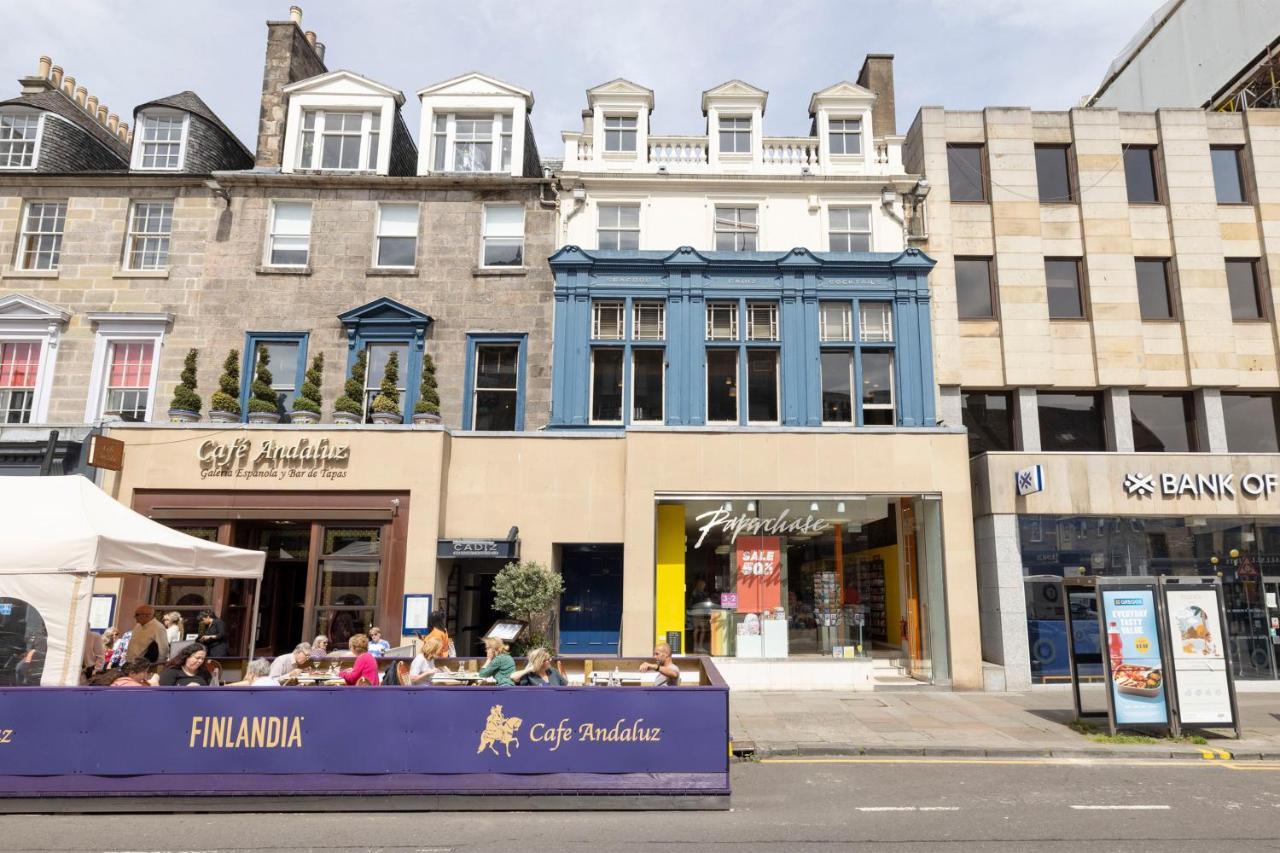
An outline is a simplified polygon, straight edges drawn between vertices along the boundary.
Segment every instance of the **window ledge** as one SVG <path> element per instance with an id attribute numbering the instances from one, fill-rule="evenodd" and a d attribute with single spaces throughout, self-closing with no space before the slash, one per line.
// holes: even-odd
<path id="1" fill-rule="evenodd" d="M 1232 322 L 1235 324 L 1253 325 L 1264 324 L 1270 324 L 1271 320 L 1267 317 L 1258 317 L 1256 318 L 1233 318 Z"/>
<path id="2" fill-rule="evenodd" d="M 309 265 L 301 267 L 287 266 L 281 266 L 259 265 L 254 272 L 261 275 L 311 276 L 313 270 Z"/>
<path id="3" fill-rule="evenodd" d="M 396 277 L 400 276 L 409 277 L 415 277 L 419 275 L 419 269 L 415 266 L 413 267 L 371 267 L 366 270 L 366 276 L 377 277 Z"/>
<path id="4" fill-rule="evenodd" d="M 169 279 L 169 269 L 151 270 L 137 270 L 117 269 L 112 272 L 112 278 L 119 279 Z"/>
<path id="5" fill-rule="evenodd" d="M 17 269 L 6 266 L 0 274 L 0 278 L 11 279 L 55 279 L 59 277 L 60 271 L 56 269 L 52 270 L 29 270 Z"/>
<path id="6" fill-rule="evenodd" d="M 523 267 L 474 267 L 472 270 L 472 276 L 478 277 L 524 276 L 528 274 L 529 268 Z"/>

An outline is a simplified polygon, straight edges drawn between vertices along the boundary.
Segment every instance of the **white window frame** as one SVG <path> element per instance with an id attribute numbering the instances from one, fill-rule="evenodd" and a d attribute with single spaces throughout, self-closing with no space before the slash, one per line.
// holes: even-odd
<path id="1" fill-rule="evenodd" d="M 22 216 L 16 255 L 14 261 L 14 268 L 22 271 L 56 272 L 60 270 L 61 253 L 70 201 L 63 199 L 30 199 L 23 205 Z M 57 231 L 30 231 L 30 218 L 33 205 L 61 205 L 63 209 L 62 214 L 62 228 Z M 43 236 L 57 236 L 57 248 L 51 254 L 51 265 L 46 267 L 27 265 L 26 260 L 28 241 Z"/>
<path id="2" fill-rule="evenodd" d="M 604 249 L 601 237 L 606 234 L 618 235 L 635 233 L 636 250 L 640 249 L 641 222 L 642 206 L 639 202 L 609 201 L 597 203 L 596 213 L 597 221 L 597 249 Z M 621 212 L 624 208 L 636 210 L 636 224 L 634 228 L 622 226 Z M 605 210 L 618 211 L 616 218 L 617 225 L 612 224 L 606 225 L 604 221 Z M 621 243 L 620 239 L 615 239 L 614 243 Z"/>
<path id="3" fill-rule="evenodd" d="M 635 299 L 632 305 L 632 340 L 650 342 L 665 341 L 666 302 L 659 300 Z M 642 325 L 641 320 L 642 313 L 650 311 L 657 311 L 656 335 L 641 334 Z"/>
<path id="4" fill-rule="evenodd" d="M 626 362 L 626 347 L 620 344 L 616 345 L 594 347 L 590 348 L 589 353 L 590 362 L 588 392 L 588 422 L 591 424 L 620 425 L 625 423 L 628 404 Z M 618 353 L 621 357 L 623 390 L 622 400 L 619 407 L 619 418 L 615 420 L 599 420 L 594 417 L 594 398 L 595 392 L 596 354 L 602 351 L 609 351 Z"/>
<path id="5" fill-rule="evenodd" d="M 387 136 L 386 129 L 381 126 L 382 111 L 380 107 L 304 107 L 300 111 L 296 143 L 297 148 L 295 158 L 296 168 L 300 170 L 351 173 L 377 173 L 381 150 Z M 323 166 L 323 154 L 326 117 L 331 114 L 361 115 L 360 129 L 357 133 L 329 131 L 330 135 L 359 136 L 359 146 L 356 167 Z M 304 162 L 303 153 L 305 138 L 309 133 L 312 137 L 310 162 Z M 377 150 L 372 150 L 373 124 L 376 115 L 379 124 Z M 308 115 L 314 115 L 314 127 L 308 131 L 306 124 Z"/>
<path id="6" fill-rule="evenodd" d="M 70 318 L 70 313 L 33 297 L 15 294 L 0 299 L 0 343 L 37 343 L 41 346 L 29 424 L 47 422 L 51 395 L 61 334 Z"/>
<path id="7" fill-rule="evenodd" d="M 95 423 L 101 420 L 107 398 L 106 391 L 111 343 L 153 342 L 153 355 L 151 374 L 149 378 L 147 407 L 144 422 L 152 422 L 156 407 L 156 389 L 166 329 L 174 318 L 169 314 L 145 313 L 92 313 L 86 316 L 90 323 L 96 326 L 93 361 L 84 419 L 88 423 Z"/>
<path id="8" fill-rule="evenodd" d="M 630 379 L 626 413 L 631 423 L 646 424 L 660 424 L 665 423 L 666 412 L 665 408 L 666 376 L 665 372 L 666 362 L 666 354 L 664 348 L 643 346 L 631 348 Z M 636 380 L 636 358 L 641 352 L 648 353 L 658 352 L 661 362 L 660 366 L 661 384 L 661 409 L 657 418 L 636 418 L 635 394 Z"/>
<path id="9" fill-rule="evenodd" d="M 487 269 L 510 270 L 520 270 L 526 268 L 525 247 L 527 218 L 524 205 L 507 203 L 485 203 L 482 210 L 482 227 L 480 244 L 479 267 Z M 519 265 L 491 264 L 486 263 L 486 248 L 489 240 L 512 240 L 516 238 L 488 234 L 489 211 L 496 208 L 508 208 L 517 209 L 521 212 L 520 241 L 521 262 Z"/>
<path id="10" fill-rule="evenodd" d="M 633 113 L 605 113 L 603 117 L 603 151 L 608 154 L 635 155 L 638 150 L 640 125 L 639 116 Z M 618 134 L 620 147 L 615 148 L 609 146 L 610 132 Z M 631 140 L 631 147 L 621 147 L 625 134 L 630 134 Z M 625 123 L 619 126 L 610 126 L 611 121 Z M 629 121 L 630 127 L 624 124 Z"/>
<path id="11" fill-rule="evenodd" d="M 859 303 L 858 332 L 860 344 L 878 344 L 894 342 L 894 317 L 893 302 L 886 300 L 873 300 L 864 300 Z M 867 317 L 866 308 L 873 305 L 886 307 L 881 317 L 881 322 L 873 326 L 867 323 Z"/>
<path id="12" fill-rule="evenodd" d="M 854 415 L 860 410 L 863 414 L 863 425 L 867 425 L 865 415 L 866 411 L 889 411 L 895 414 L 889 426 L 896 425 L 896 355 L 894 351 L 871 348 L 866 348 L 860 354 L 860 359 L 864 359 L 869 354 L 887 356 L 889 361 L 889 384 L 890 400 L 889 404 L 869 404 L 864 402 L 862 388 L 857 388 L 857 408 Z M 872 424 L 872 426 L 885 426 Z"/>
<path id="13" fill-rule="evenodd" d="M 591 336 L 592 340 L 621 341 L 625 339 L 625 323 L 626 319 L 625 302 L 620 299 L 601 299 L 592 301 L 592 325 Z M 604 314 L 606 310 L 616 311 L 616 322 L 605 323 Z"/>
<path id="14" fill-rule="evenodd" d="M 517 157 L 524 156 L 514 150 L 516 116 L 510 111 L 503 110 L 494 112 L 462 110 L 455 112 L 439 112 L 433 114 L 433 122 L 438 123 L 442 117 L 445 121 L 445 130 L 442 135 L 437 124 L 433 124 L 431 160 L 433 172 L 440 173 L 473 174 L 510 173 Z M 490 148 L 490 166 L 488 170 L 460 170 L 455 167 L 457 142 L 457 122 L 459 120 L 491 120 Z M 438 147 L 444 141 L 444 161 L 438 160 Z M 443 163 L 443 168 L 436 168 L 439 162 Z"/>
<path id="15" fill-rule="evenodd" d="M 28 118 L 34 117 L 36 121 L 36 130 L 34 138 L 31 140 L 33 145 L 31 164 L 17 166 L 0 164 L 0 171 L 29 171 L 38 168 L 41 146 L 46 119 L 46 114 L 44 110 L 36 110 L 18 107 L 5 107 L 0 110 L 0 116 L 7 115 L 18 115 Z"/>
<path id="16" fill-rule="evenodd" d="M 175 201 L 171 199 L 136 199 L 131 201 L 126 222 L 126 236 L 120 269 L 128 271 L 158 271 L 168 269 L 168 261 L 171 249 Z M 137 223 L 135 218 L 138 210 L 141 205 L 168 205 L 169 230 L 164 232 L 140 231 L 136 230 Z M 152 266 L 134 266 L 132 262 L 135 240 L 155 239 L 164 241 L 163 263 Z"/>
<path id="17" fill-rule="evenodd" d="M 834 203 L 828 206 L 827 215 L 827 251 L 852 251 L 844 248 L 834 248 L 832 238 L 836 235 L 849 236 L 866 234 L 867 240 L 867 251 L 873 251 L 873 214 L 870 205 Z M 856 210 L 865 211 L 867 216 L 867 224 L 865 229 L 855 229 L 851 224 L 846 227 L 836 228 L 835 217 L 837 212 L 855 211 Z"/>
<path id="18" fill-rule="evenodd" d="M 467 427 L 472 430 L 476 429 L 475 424 L 479 414 L 479 397 L 481 393 L 495 393 L 510 394 L 517 414 L 513 431 L 519 431 L 520 379 L 520 343 L 513 341 L 477 341 L 475 345 L 474 365 L 471 380 L 471 423 Z M 479 386 L 479 377 L 482 351 L 493 349 L 514 350 L 516 367 L 513 378 L 513 384 L 510 388 L 484 387 Z"/>
<path id="19" fill-rule="evenodd" d="M 746 339 L 750 341 L 779 341 L 779 327 L 778 302 L 757 301 L 747 302 Z M 765 312 L 764 323 L 768 328 L 768 337 L 758 337 L 756 333 L 756 312 Z"/>
<path id="20" fill-rule="evenodd" d="M 738 303 L 734 301 L 707 301 L 706 306 L 706 341 L 739 341 L 740 326 L 738 312 Z M 718 311 L 729 311 L 729 333 L 728 337 L 715 335 L 714 313 Z"/>
<path id="21" fill-rule="evenodd" d="M 262 261 L 264 266 L 282 269 L 305 269 L 310 266 L 311 258 L 311 247 L 310 242 L 314 221 L 314 203 L 308 200 L 280 199 L 271 201 Z M 277 237 L 296 237 L 301 235 L 278 233 L 276 220 L 278 207 L 283 204 L 305 205 L 309 209 L 307 235 L 307 260 L 300 264 L 281 264 L 272 262 L 272 255 L 275 241 Z"/>
<path id="22" fill-rule="evenodd" d="M 841 300 L 821 300 L 819 304 L 819 336 L 821 342 L 849 342 L 853 341 L 852 316 L 852 306 L 850 302 Z M 833 336 L 831 326 L 828 322 L 827 313 L 829 309 L 837 310 L 841 313 L 838 334 Z"/>
<path id="23" fill-rule="evenodd" d="M 371 267 L 378 269 L 394 269 L 403 270 L 416 268 L 416 262 L 419 243 L 419 234 L 421 227 L 421 216 L 420 205 L 416 202 L 403 203 L 397 202 L 378 202 L 377 207 L 371 257 Z M 413 237 L 414 243 L 414 261 L 408 265 L 383 264 L 379 262 L 380 254 L 380 242 L 384 237 L 397 238 L 402 238 L 408 235 L 396 234 L 383 234 L 383 212 L 387 207 L 410 208 L 415 212 Z"/>
<path id="24" fill-rule="evenodd" d="M 753 203 L 722 202 L 713 204 L 713 223 L 712 246 L 714 251 L 758 251 L 760 244 L 760 205 Z M 718 248 L 720 234 L 734 234 L 734 249 L 723 249 Z M 743 223 L 739 212 L 746 209 L 755 211 L 755 224 Z M 739 242 L 745 243 L 744 235 L 751 235 L 755 245 L 751 248 L 738 248 Z M 733 211 L 733 219 L 721 219 L 720 211 Z"/>
<path id="25" fill-rule="evenodd" d="M 860 158 L 864 156 L 865 149 L 864 140 L 864 125 L 861 116 L 830 116 L 827 121 L 827 148 L 830 155 L 836 158 Z M 842 137 L 855 136 L 858 142 L 857 151 L 853 152 L 836 152 L 831 144 L 833 139 L 837 135 Z M 846 130 L 844 125 L 851 122 L 857 126 L 856 133 Z M 837 131 L 836 125 L 841 124 L 841 129 Z"/>
<path id="26" fill-rule="evenodd" d="M 138 115 L 134 135 L 131 169 L 139 171 L 175 172 L 184 170 L 189 136 L 190 114 L 179 110 L 163 109 L 147 109 Z M 182 119 L 178 151 L 177 164 L 172 166 L 144 166 L 144 150 L 147 122 L 150 118 Z M 167 140 L 164 144 L 173 144 Z"/>
<path id="27" fill-rule="evenodd" d="M 751 115 L 722 115 L 717 115 L 717 137 L 718 151 L 722 157 L 733 158 L 746 158 L 752 155 L 753 119 Z M 723 144 L 723 137 L 724 133 L 729 133 L 735 141 L 733 150 L 726 149 Z M 745 150 L 737 150 L 737 143 L 745 133 L 747 144 Z M 730 127 L 725 128 L 728 122 Z M 741 124 L 745 121 L 745 127 Z"/>

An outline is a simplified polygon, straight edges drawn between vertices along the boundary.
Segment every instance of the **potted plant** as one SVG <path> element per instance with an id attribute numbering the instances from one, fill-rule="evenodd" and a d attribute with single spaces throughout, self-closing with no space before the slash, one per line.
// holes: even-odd
<path id="1" fill-rule="evenodd" d="M 198 350 L 194 348 L 189 350 L 185 360 L 180 382 L 175 388 L 168 413 L 170 421 L 176 423 L 191 423 L 199 420 L 202 401 L 196 392 L 197 384 L 197 368 Z"/>
<path id="2" fill-rule="evenodd" d="M 324 359 L 323 353 L 318 353 L 313 358 L 310 368 L 306 371 L 300 392 L 293 401 L 290 413 L 290 422 L 297 424 L 314 424 L 319 422 L 322 404 L 320 387 L 322 382 Z"/>
<path id="3" fill-rule="evenodd" d="M 239 400 L 240 376 L 239 354 L 237 349 L 231 349 L 224 361 L 223 372 L 219 379 L 219 389 L 211 396 L 209 417 L 212 423 L 239 423 L 241 416 L 241 408 Z"/>
<path id="4" fill-rule="evenodd" d="M 335 400 L 333 417 L 336 424 L 352 424 L 359 423 L 363 415 L 363 407 L 362 403 L 365 377 L 367 369 L 367 349 L 362 349 L 352 364 L 349 376 L 345 382 L 343 394 Z"/>
<path id="5" fill-rule="evenodd" d="M 430 354 L 424 352 L 419 397 L 414 406 L 413 423 L 418 424 L 438 424 L 442 421 L 439 412 L 439 398 L 434 363 Z"/>
<path id="6" fill-rule="evenodd" d="M 496 575 L 493 582 L 493 595 L 494 607 L 512 618 L 527 621 L 528 628 L 523 638 L 514 643 L 514 651 L 520 655 L 536 647 L 550 648 L 550 627 L 552 610 L 564 589 L 563 576 L 534 561 L 508 562 Z"/>
<path id="7" fill-rule="evenodd" d="M 273 378 L 268 368 L 270 360 L 269 352 L 266 347 L 260 347 L 257 354 L 255 375 L 250 387 L 250 397 L 248 403 L 250 423 L 263 424 L 274 424 L 279 422 L 281 417 L 278 397 L 272 386 Z"/>
<path id="8" fill-rule="evenodd" d="M 371 405 L 373 422 L 379 424 L 403 423 L 403 414 L 400 408 L 398 385 L 398 353 L 392 352 L 388 358 L 378 393 L 374 398 Z"/>

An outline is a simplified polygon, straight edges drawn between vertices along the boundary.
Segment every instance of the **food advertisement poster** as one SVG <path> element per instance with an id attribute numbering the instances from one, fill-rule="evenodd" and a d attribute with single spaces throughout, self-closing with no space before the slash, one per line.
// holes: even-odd
<path id="1" fill-rule="evenodd" d="M 1107 646 L 1106 653 L 1110 660 L 1111 688 L 1116 725 L 1167 725 L 1168 719 L 1154 591 L 1145 590 L 1102 590 L 1102 596 Z"/>
<path id="2" fill-rule="evenodd" d="M 741 536 L 736 543 L 737 591 L 736 610 L 741 613 L 755 613 L 779 607 L 781 603 L 781 537 L 763 537 Z"/>
<path id="3" fill-rule="evenodd" d="M 1183 724 L 1230 725 L 1234 723 L 1232 712 L 1224 646 L 1225 642 L 1220 623 L 1217 595 L 1213 588 L 1195 589 L 1166 589 L 1165 594 L 1172 646 L 1171 660 L 1175 675 L 1180 720 Z"/>

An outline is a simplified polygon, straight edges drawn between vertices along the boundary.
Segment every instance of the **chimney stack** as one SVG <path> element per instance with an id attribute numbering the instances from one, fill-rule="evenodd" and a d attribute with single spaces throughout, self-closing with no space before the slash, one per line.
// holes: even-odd
<path id="1" fill-rule="evenodd" d="M 875 93 L 876 101 L 872 110 L 873 132 L 876 137 L 896 134 L 896 110 L 893 73 L 893 54 L 867 54 L 857 79 L 857 84 Z"/>
<path id="2" fill-rule="evenodd" d="M 38 94 L 55 89 L 56 85 L 50 82 L 50 77 L 52 62 L 49 56 L 40 56 L 38 63 L 37 71 L 32 75 L 19 78 L 22 94 Z"/>
<path id="3" fill-rule="evenodd" d="M 269 168 L 281 166 L 287 107 L 283 88 L 291 83 L 325 73 L 327 69 L 323 60 L 323 49 L 313 33 L 306 33 L 301 29 L 302 11 L 300 7 L 292 6 L 288 21 L 267 21 L 268 33 L 255 162 L 256 166 Z"/>

